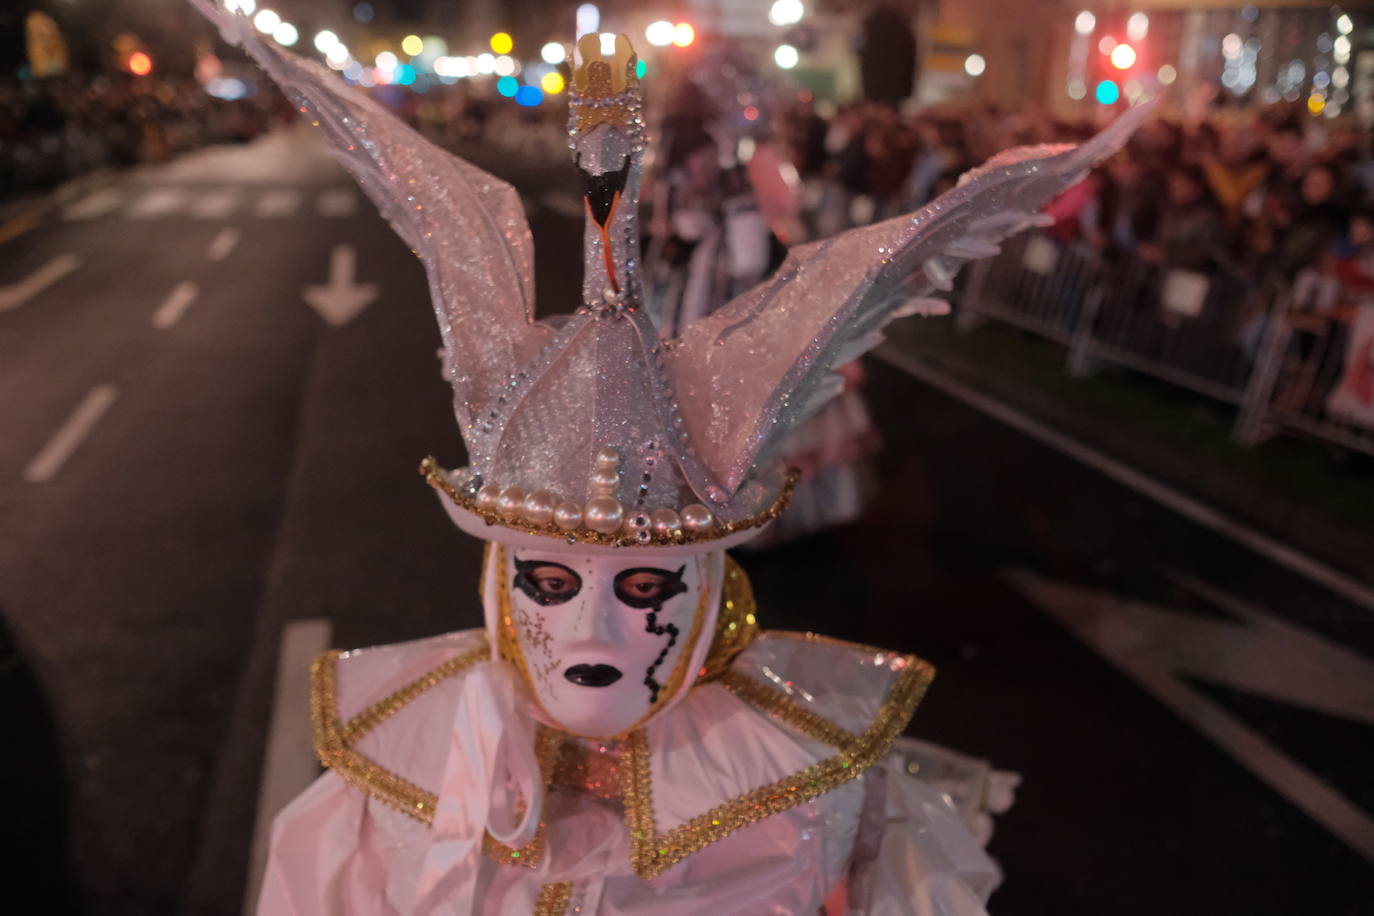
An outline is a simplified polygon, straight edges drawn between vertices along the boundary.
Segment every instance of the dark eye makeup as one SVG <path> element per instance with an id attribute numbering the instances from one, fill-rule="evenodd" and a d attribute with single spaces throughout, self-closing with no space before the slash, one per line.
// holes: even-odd
<path id="1" fill-rule="evenodd" d="M 513 561 L 517 572 L 512 583 L 532 600 L 543 606 L 555 605 L 567 602 L 580 592 L 583 583 L 577 573 L 562 564 L 544 560 L 522 560 L 517 558 Z"/>
<path id="2" fill-rule="evenodd" d="M 622 571 L 615 577 L 614 586 L 617 598 L 628 606 L 638 609 L 661 610 L 663 604 L 673 597 L 686 591 L 687 587 L 682 578 L 685 570 L 684 566 L 675 571 L 650 567 L 637 567 Z"/>

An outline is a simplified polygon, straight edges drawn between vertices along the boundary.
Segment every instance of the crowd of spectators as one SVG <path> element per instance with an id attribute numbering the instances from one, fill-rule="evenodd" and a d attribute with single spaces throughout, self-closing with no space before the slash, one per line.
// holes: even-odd
<path id="1" fill-rule="evenodd" d="M 1347 119 L 1331 122 L 1291 108 L 1249 109 L 1186 117 L 1160 116 L 1147 121 L 1122 151 L 1050 205 L 1057 222 L 1046 236 L 1105 265 L 1139 265 L 1133 276 L 1151 276 L 1150 304 L 1161 328 L 1206 326 L 1217 339 L 1218 360 L 1229 345 L 1253 360 L 1270 319 L 1261 286 L 1288 290 L 1285 318 L 1294 333 L 1293 359 L 1313 363 L 1283 376 L 1277 397 L 1314 409 L 1339 376 L 1346 338 L 1359 309 L 1374 301 L 1374 153 L 1370 132 Z M 859 104 L 842 107 L 824 119 L 811 104 L 797 102 L 781 122 L 778 133 L 808 188 L 809 220 L 816 237 L 915 209 L 954 185 L 961 173 L 1009 145 L 1083 141 L 1099 126 L 984 108 L 956 115 L 928 112 L 907 118 L 887 107 Z M 1168 280 L 1190 277 L 1198 282 L 1170 284 Z"/>
<path id="2" fill-rule="evenodd" d="M 54 185 L 97 168 L 164 160 L 186 150 L 211 143 L 245 141 L 265 131 L 282 116 L 280 96 L 273 92 L 234 100 L 214 98 L 192 79 L 133 78 L 72 73 L 61 77 L 21 82 L 0 81 L 0 199 Z"/>

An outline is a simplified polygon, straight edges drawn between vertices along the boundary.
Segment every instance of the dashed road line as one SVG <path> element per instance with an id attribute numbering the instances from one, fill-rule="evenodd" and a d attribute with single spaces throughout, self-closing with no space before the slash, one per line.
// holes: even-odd
<path id="1" fill-rule="evenodd" d="M 206 192 L 189 204 L 188 211 L 192 217 L 199 219 L 224 219 L 233 213 L 240 203 L 241 196 L 238 191 L 231 189 L 220 189 Z"/>
<path id="2" fill-rule="evenodd" d="M 54 258 L 24 279 L 8 286 L 0 287 L 0 312 L 11 310 L 23 305 L 31 299 L 81 266 L 81 260 L 76 254 L 65 253 Z"/>
<path id="3" fill-rule="evenodd" d="M 31 483 L 43 483 L 53 479 L 118 397 L 117 389 L 112 384 L 102 384 L 92 389 L 78 405 L 74 411 L 24 470 L 23 479 Z"/>
<path id="4" fill-rule="evenodd" d="M 278 189 L 265 192 L 258 200 L 254 208 L 254 214 L 259 217 L 266 218 L 280 218 L 292 215 L 300 206 L 302 195 L 300 191 L 285 189 Z"/>
<path id="5" fill-rule="evenodd" d="M 233 227 L 225 227 L 213 239 L 207 249 L 207 257 L 214 261 L 222 261 L 235 249 L 241 238 L 241 233 Z"/>
<path id="6" fill-rule="evenodd" d="M 68 221 L 82 221 L 94 219 L 112 212 L 119 208 L 125 202 L 125 195 L 119 190 L 112 188 L 105 188 L 93 192 L 76 202 L 64 208 L 61 212 L 62 219 Z"/>
<path id="7" fill-rule="evenodd" d="M 150 191 L 133 203 L 126 212 L 130 219 L 150 219 L 168 216 L 183 207 L 189 199 L 189 194 L 186 190 L 177 188 L 158 188 Z"/>
<path id="8" fill-rule="evenodd" d="M 175 325 L 198 296 L 199 288 L 195 281 L 183 281 L 175 286 L 154 314 L 152 321 L 153 327 L 160 330 L 168 329 Z"/>
<path id="9" fill-rule="evenodd" d="M 335 218 L 351 216 L 356 212 L 358 203 L 357 195 L 354 191 L 346 189 L 331 189 L 322 192 L 317 199 L 316 204 L 318 213 L 322 216 Z"/>

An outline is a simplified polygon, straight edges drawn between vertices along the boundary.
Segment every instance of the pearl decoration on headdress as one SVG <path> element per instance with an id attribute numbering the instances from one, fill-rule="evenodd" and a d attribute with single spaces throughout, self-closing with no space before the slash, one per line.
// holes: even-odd
<path id="1" fill-rule="evenodd" d="M 714 516 L 708 508 L 701 504 L 691 504 L 682 509 L 681 515 L 684 528 L 688 531 L 697 533 L 709 530 L 714 526 L 715 521 Z"/>
<path id="2" fill-rule="evenodd" d="M 657 534 L 667 536 L 681 529 L 682 525 L 681 517 L 675 510 L 668 508 L 660 508 L 653 511 L 650 515 L 650 519 L 653 531 Z"/>
<path id="3" fill-rule="evenodd" d="M 478 489 L 476 496 L 477 505 L 482 508 L 488 510 L 495 510 L 501 489 L 494 484 L 485 484 Z"/>
<path id="4" fill-rule="evenodd" d="M 524 503 L 523 512 L 525 519 L 536 525 L 546 525 L 553 519 L 557 503 L 557 498 L 553 493 L 547 490 L 539 490 L 527 496 Z"/>
<path id="5" fill-rule="evenodd" d="M 496 507 L 502 517 L 511 520 L 518 518 L 523 511 L 527 493 L 523 488 L 516 486 L 509 486 L 501 490 L 497 500 Z"/>
<path id="6" fill-rule="evenodd" d="M 590 481 L 590 490 L 595 495 L 583 506 L 583 518 L 587 527 L 602 534 L 610 534 L 619 529 L 625 517 L 624 506 L 614 497 L 620 483 L 621 455 L 616 449 L 608 446 L 598 449 L 595 458 L 595 468 Z"/>
<path id="7" fill-rule="evenodd" d="M 577 503 L 570 501 L 563 501 L 556 506 L 554 513 L 554 522 L 561 530 L 570 531 L 576 529 L 582 525 L 583 510 Z"/>

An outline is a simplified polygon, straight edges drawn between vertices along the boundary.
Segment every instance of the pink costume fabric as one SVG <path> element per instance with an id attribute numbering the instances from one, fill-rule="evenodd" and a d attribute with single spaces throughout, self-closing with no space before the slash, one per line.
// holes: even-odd
<path id="1" fill-rule="evenodd" d="M 851 779 L 722 837 L 647 879 L 636 872 L 625 802 L 585 790 L 555 786 L 545 801 L 545 852 L 532 867 L 502 856 L 472 854 L 476 897 L 426 900 L 419 890 L 430 840 L 426 824 L 374 795 L 360 790 L 331 770 L 279 815 L 258 913 L 266 916 L 534 913 L 547 887 L 568 882 L 563 912 L 618 914 L 817 913 L 838 890 L 844 909 L 824 912 L 958 916 L 981 914 L 1000 873 L 943 794 L 909 773 L 904 755 L 889 751 L 893 736 L 878 736 L 876 762 Z M 813 770 L 844 753 L 772 715 L 719 681 L 700 685 L 644 729 L 654 836 L 666 838 L 769 786 L 803 786 Z M 869 732 L 894 690 L 927 682 L 929 667 L 907 656 L 781 633 L 762 635 L 736 659 L 730 671 L 857 736 Z M 470 685 L 462 673 L 421 694 L 356 742 L 360 755 L 417 786 L 437 788 L 450 761 L 449 727 Z M 486 645 L 483 631 L 467 631 L 416 642 L 347 653 L 338 659 L 337 700 L 341 722 L 449 660 Z M 627 779 L 623 748 L 618 778 Z"/>

